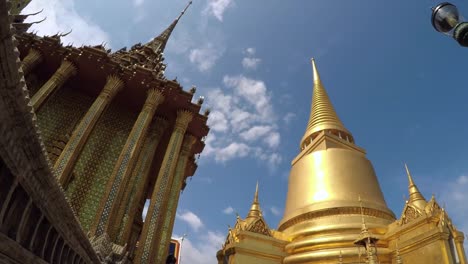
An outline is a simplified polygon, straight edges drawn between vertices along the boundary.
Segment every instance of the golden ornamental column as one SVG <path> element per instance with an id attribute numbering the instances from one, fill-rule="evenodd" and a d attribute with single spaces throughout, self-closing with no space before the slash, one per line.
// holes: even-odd
<path id="1" fill-rule="evenodd" d="M 25 76 L 41 62 L 42 62 L 43 58 L 43 56 L 41 52 L 34 48 L 31 48 L 28 53 L 26 57 L 22 60 L 22 69 Z"/>
<path id="2" fill-rule="evenodd" d="M 148 90 L 147 97 L 142 110 L 133 126 L 115 166 L 113 172 L 107 185 L 105 194 L 102 199 L 98 212 L 95 223 L 91 230 L 93 235 L 98 236 L 108 232 L 114 221 L 121 202 L 122 202 L 122 197 L 133 168 L 137 160 L 142 144 L 145 140 L 148 129 L 158 106 L 163 102 L 164 98 L 162 92 L 154 88 Z M 111 238 L 114 242 L 115 237 L 111 236 Z"/>
<path id="3" fill-rule="evenodd" d="M 134 220 L 138 210 L 139 202 L 143 199 L 146 194 L 145 192 L 149 177 L 149 173 L 161 138 L 163 135 L 168 123 L 164 118 L 158 117 L 153 120 L 148 133 L 148 135 L 143 148 L 139 156 L 138 161 L 133 172 L 128 185 L 131 188 L 127 188 L 118 214 L 114 232 L 120 231 L 117 241 L 121 246 L 129 242 Z"/>
<path id="4" fill-rule="evenodd" d="M 53 92 L 59 88 L 71 77 L 77 73 L 77 67 L 71 62 L 67 60 L 63 60 L 61 65 L 53 75 L 36 93 L 31 99 L 31 103 L 36 113 L 45 101 Z"/>
<path id="5" fill-rule="evenodd" d="M 456 250 L 457 253 L 459 258 L 460 264 L 467 264 L 467 261 L 463 244 L 464 242 L 464 237 L 462 232 L 461 234 L 457 234 L 454 238 L 455 242 Z"/>
<path id="6" fill-rule="evenodd" d="M 175 217 L 182 185 L 185 177 L 186 168 L 191 154 L 192 147 L 196 140 L 194 136 L 190 135 L 186 135 L 181 150 L 174 175 L 173 182 L 164 197 L 168 197 L 167 202 L 167 207 L 163 210 L 160 218 L 162 223 L 156 227 L 154 244 L 152 246 L 155 250 L 150 253 L 156 257 L 150 259 L 154 260 L 150 263 L 164 263 L 166 258 L 173 228 Z"/>
<path id="7" fill-rule="evenodd" d="M 154 189 L 151 196 L 151 200 L 147 215 L 144 222 L 142 233 L 139 240 L 139 246 L 137 250 L 134 263 L 138 264 L 149 263 L 154 263 L 150 257 L 155 249 L 153 246 L 160 239 L 155 232 L 157 227 L 162 224 L 161 218 L 164 208 L 166 208 L 169 198 L 166 194 L 171 186 L 176 166 L 184 135 L 189 123 L 193 117 L 193 113 L 183 110 L 178 112 L 174 130 L 172 133 L 158 176 Z"/>
<path id="8" fill-rule="evenodd" d="M 55 174 L 58 180 L 65 189 L 67 187 L 71 173 L 80 154 L 97 122 L 107 107 L 116 95 L 124 86 L 124 82 L 116 75 L 111 75 L 107 77 L 107 81 L 103 89 L 73 132 L 68 142 L 55 163 L 54 168 Z"/>

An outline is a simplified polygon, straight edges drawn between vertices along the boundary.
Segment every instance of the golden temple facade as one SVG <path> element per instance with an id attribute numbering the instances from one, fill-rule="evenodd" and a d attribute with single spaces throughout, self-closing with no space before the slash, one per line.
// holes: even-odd
<path id="1" fill-rule="evenodd" d="M 32 23 L 23 23 L 28 16 L 17 14 L 30 1 L 12 1 L 0 0 L 0 154 L 0 263 L 132 263 L 145 264 L 166 262 L 180 192 L 186 187 L 186 179 L 194 174 L 197 168 L 196 156 L 205 148 L 204 140 L 209 130 L 207 123 L 209 110 L 200 113 L 204 97 L 194 100 L 195 86 L 186 91 L 176 80 L 168 80 L 165 75 L 164 50 L 174 29 L 192 1 L 163 32 L 147 43 L 139 44 L 113 52 L 104 45 L 75 47 L 61 45 L 62 34 L 41 37 L 26 31 Z M 150 201 L 147 216 L 142 218 L 143 207 L 148 198 Z"/>
<path id="2" fill-rule="evenodd" d="M 313 95 L 310 116 L 305 133 L 300 143 L 300 153 L 293 159 L 284 214 L 276 230 L 269 228 L 262 215 L 258 198 L 258 184 L 253 204 L 245 220 L 238 216 L 234 227 L 229 229 L 226 241 L 217 254 L 218 264 L 281 264 L 328 264 L 353 263 L 388 264 L 392 263 L 431 264 L 463 264 L 467 262 L 463 245 L 464 235 L 452 223 L 446 212 L 433 197 L 428 201 L 424 197 L 415 184 L 408 167 L 406 167 L 409 183 L 409 196 L 401 216 L 397 217 L 388 207 L 385 200 L 372 164 L 366 157 L 366 151 L 355 144 L 354 137 L 340 120 L 329 98 L 321 80 L 314 60 L 312 58 L 313 78 Z"/>

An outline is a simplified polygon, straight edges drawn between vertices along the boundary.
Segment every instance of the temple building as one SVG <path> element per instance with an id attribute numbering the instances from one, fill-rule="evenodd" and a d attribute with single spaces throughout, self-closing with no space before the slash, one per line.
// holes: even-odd
<path id="1" fill-rule="evenodd" d="M 103 45 L 75 47 L 61 45 L 62 34 L 41 37 L 26 31 L 32 23 L 23 23 L 27 15 L 19 15 L 19 11 L 30 1 L 0 1 L 0 263 L 166 263 L 180 192 L 186 187 L 186 179 L 194 174 L 197 168 L 197 157 L 204 147 L 204 141 L 209 129 L 207 125 L 209 110 L 200 113 L 204 98 L 194 99 L 195 87 L 186 90 L 175 80 L 168 80 L 165 76 L 164 50 L 174 29 L 191 2 L 163 32 L 147 43 L 139 44 L 113 52 Z M 150 202 L 146 218 L 142 220 L 142 211 L 147 198 Z"/>
<path id="2" fill-rule="evenodd" d="M 217 256 L 218 264 L 271 264 L 275 263 L 292 264 L 306 263 L 315 264 L 365 263 L 374 264 L 406 263 L 413 264 L 467 264 L 463 245 L 464 235 L 452 223 L 446 211 L 439 205 L 434 196 L 428 201 L 417 187 L 407 167 L 409 197 L 402 212 L 398 217 L 388 208 L 372 165 L 366 157 L 366 151 L 356 144 L 353 135 L 343 124 L 336 113 L 322 83 L 314 59 L 312 62 L 314 83 L 310 116 L 305 133 L 300 142 L 300 152 L 291 163 L 288 192 L 284 214 L 277 229 L 270 229 L 263 217 L 258 196 L 258 185 L 251 208 L 245 220 L 238 216 L 233 228 L 229 228 L 226 240 Z"/>

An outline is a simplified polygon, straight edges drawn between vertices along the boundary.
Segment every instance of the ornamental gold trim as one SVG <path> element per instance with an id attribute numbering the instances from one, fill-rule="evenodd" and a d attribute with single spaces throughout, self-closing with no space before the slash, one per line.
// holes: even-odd
<path id="1" fill-rule="evenodd" d="M 310 220 L 322 217 L 337 215 L 361 215 L 361 207 L 347 207 L 333 208 L 305 213 L 295 217 L 287 221 L 279 226 L 278 230 L 282 231 L 294 225 Z M 394 221 L 395 219 L 393 215 L 376 209 L 370 208 L 362 208 L 362 215 L 369 216 Z"/>

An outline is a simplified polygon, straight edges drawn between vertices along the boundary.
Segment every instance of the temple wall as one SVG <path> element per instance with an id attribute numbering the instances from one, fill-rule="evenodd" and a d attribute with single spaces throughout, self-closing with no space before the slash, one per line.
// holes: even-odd
<path id="1" fill-rule="evenodd" d="M 89 107 L 93 102 L 93 98 L 89 97 L 78 91 L 72 89 L 66 85 L 53 95 L 51 97 L 36 114 L 41 132 L 42 139 L 46 146 L 50 158 L 53 163 L 56 160 L 67 141 L 75 126 L 86 112 Z"/>
<path id="2" fill-rule="evenodd" d="M 77 213 L 83 228 L 88 231 L 97 213 L 98 207 L 106 188 L 107 181 L 111 175 L 120 153 L 125 143 L 136 118 L 136 114 L 131 113 L 125 110 L 113 103 L 104 113 L 98 122 L 82 152 L 73 171 L 74 176 L 67 192 L 71 200 L 72 205 Z"/>
<path id="3" fill-rule="evenodd" d="M 402 259 L 404 263 L 413 263 L 436 264 L 456 264 L 453 257 L 451 255 L 448 245 L 447 241 L 441 240 L 435 240 L 430 243 L 425 245 L 421 247 L 402 254 Z"/>

